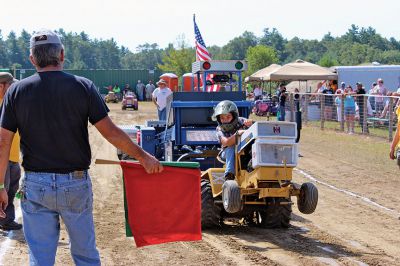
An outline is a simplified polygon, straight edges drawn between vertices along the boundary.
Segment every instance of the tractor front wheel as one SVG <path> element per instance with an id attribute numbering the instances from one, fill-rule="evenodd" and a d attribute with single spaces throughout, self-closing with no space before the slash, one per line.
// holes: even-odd
<path id="1" fill-rule="evenodd" d="M 236 181 L 234 180 L 226 180 L 223 185 L 222 188 L 222 195 L 223 205 L 226 212 L 230 213 L 234 213 L 239 212 L 242 208 L 242 203 L 240 189 Z"/>

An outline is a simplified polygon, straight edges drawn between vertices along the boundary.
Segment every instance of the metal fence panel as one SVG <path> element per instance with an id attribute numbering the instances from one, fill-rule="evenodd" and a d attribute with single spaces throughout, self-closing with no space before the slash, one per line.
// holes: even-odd
<path id="1" fill-rule="evenodd" d="M 159 77 L 164 73 L 159 70 L 140 70 L 118 69 L 107 69 L 109 70 L 101 69 L 79 70 L 69 70 L 67 69 L 63 71 L 71 74 L 85 77 L 93 81 L 97 88 L 101 89 L 110 85 L 114 86 L 117 82 L 122 89 L 128 83 L 133 89 L 139 80 L 146 84 L 150 80 L 157 81 Z M 37 71 L 33 69 L 16 69 L 15 74 L 16 78 L 21 79 L 25 78 L 34 74 Z"/>
<path id="2" fill-rule="evenodd" d="M 300 103 L 303 123 L 310 126 L 316 126 L 322 129 L 327 128 L 351 134 L 361 134 L 382 137 L 392 140 L 395 131 L 397 126 L 396 108 L 400 106 L 399 97 L 389 96 L 363 95 L 336 95 L 309 93 L 299 93 L 300 97 Z M 290 121 L 294 121 L 294 114 L 289 114 L 296 111 L 293 105 L 295 101 L 291 100 L 286 103 L 286 120 Z"/>

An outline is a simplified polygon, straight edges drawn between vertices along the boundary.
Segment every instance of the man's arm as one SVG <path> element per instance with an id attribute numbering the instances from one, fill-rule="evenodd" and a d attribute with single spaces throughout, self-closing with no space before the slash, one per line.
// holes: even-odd
<path id="1" fill-rule="evenodd" d="M 95 124 L 95 126 L 97 129 L 111 144 L 125 152 L 139 161 L 140 163 L 145 169 L 147 173 L 157 173 L 162 172 L 163 168 L 159 161 L 153 156 L 148 153 L 132 141 L 128 135 L 114 124 L 108 116 L 107 116 Z"/>
<path id="2" fill-rule="evenodd" d="M 12 142 L 14 136 L 14 132 L 8 130 L 1 127 L 0 128 L 0 186 L 4 186 L 4 181 L 7 167 L 9 159 L 10 150 Z M 0 188 L 0 218 L 3 218 L 7 216 L 4 212 L 8 204 L 8 198 L 6 189 L 3 187 L 4 188 Z"/>
<path id="3" fill-rule="evenodd" d="M 158 105 L 156 101 L 156 97 L 155 99 L 154 95 L 152 95 L 152 100 L 154 104 L 158 107 Z"/>

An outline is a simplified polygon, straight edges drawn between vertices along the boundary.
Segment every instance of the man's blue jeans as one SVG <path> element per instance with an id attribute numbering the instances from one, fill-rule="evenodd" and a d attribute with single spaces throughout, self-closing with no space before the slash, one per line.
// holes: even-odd
<path id="1" fill-rule="evenodd" d="M 38 265 L 43 266 L 54 265 L 60 230 L 60 217 L 61 217 L 67 229 L 69 237 L 71 254 L 76 265 L 100 265 L 100 258 L 96 246 L 92 211 L 93 207 L 93 198 L 91 181 L 87 171 L 63 174 L 30 172 L 26 171 L 22 186 L 24 194 L 21 204 L 23 216 L 24 234 L 29 247 L 30 265 Z"/>
<path id="2" fill-rule="evenodd" d="M 160 121 L 165 121 L 166 119 L 166 108 L 165 108 L 161 110 L 158 110 L 158 116 Z"/>
<path id="3" fill-rule="evenodd" d="M 235 174 L 235 146 L 233 145 L 234 146 L 225 147 L 221 155 L 222 158 L 225 158 L 226 163 L 225 174 L 230 173 Z"/>
<path id="4" fill-rule="evenodd" d="M 279 106 L 280 117 L 279 115 L 278 120 L 279 121 L 285 121 L 285 106 Z"/>

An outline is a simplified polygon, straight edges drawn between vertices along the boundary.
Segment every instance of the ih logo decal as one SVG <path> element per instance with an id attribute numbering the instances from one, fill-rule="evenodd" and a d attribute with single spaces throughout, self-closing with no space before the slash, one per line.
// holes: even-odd
<path id="1" fill-rule="evenodd" d="M 276 134 L 280 134 L 280 126 L 276 125 L 273 127 L 273 133 Z"/>

